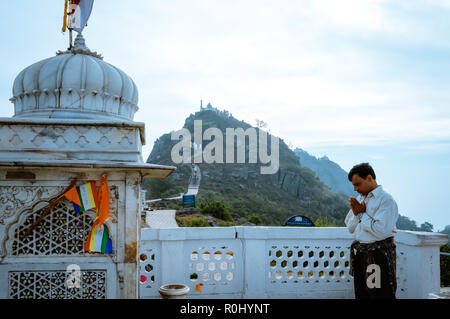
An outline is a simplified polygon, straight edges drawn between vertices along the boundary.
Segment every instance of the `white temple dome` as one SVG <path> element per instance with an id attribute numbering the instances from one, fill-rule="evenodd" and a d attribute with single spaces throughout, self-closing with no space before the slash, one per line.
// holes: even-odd
<path id="1" fill-rule="evenodd" d="M 16 77 L 13 87 L 13 96 L 10 101 L 14 103 L 15 110 L 14 117 L 23 118 L 54 118 L 118 120 L 133 120 L 135 114 L 138 109 L 138 90 L 133 80 L 121 70 L 108 63 L 104 62 L 102 57 L 95 52 L 91 52 L 85 45 L 85 40 L 79 33 L 72 49 L 64 52 L 59 51 L 56 56 L 36 63 L 26 68 Z"/>

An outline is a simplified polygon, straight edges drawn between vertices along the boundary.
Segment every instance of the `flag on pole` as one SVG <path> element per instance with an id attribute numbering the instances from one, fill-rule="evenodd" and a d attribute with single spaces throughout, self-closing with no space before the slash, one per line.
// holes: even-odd
<path id="1" fill-rule="evenodd" d="M 94 0 L 72 0 L 72 2 L 70 10 L 70 14 L 68 24 L 68 28 L 76 31 L 80 33 L 82 32 L 90 16 L 92 9 Z"/>
<path id="2" fill-rule="evenodd" d="M 91 231 L 86 241 L 84 249 L 85 251 L 93 253 L 96 252 L 109 254 L 112 253 L 112 246 L 110 238 L 106 228 L 104 224 L 109 217 L 109 189 L 107 183 L 106 175 L 102 174 L 98 191 L 98 195 L 97 200 L 98 204 L 96 217 Z"/>
<path id="3" fill-rule="evenodd" d="M 92 229 L 87 239 L 85 246 L 85 251 L 93 253 L 95 252 L 107 254 L 112 254 L 112 244 L 107 230 L 105 225 L 99 225 L 98 220 L 96 220 Z"/>
<path id="4" fill-rule="evenodd" d="M 76 186 L 72 188 L 63 195 L 72 202 L 74 207 L 75 212 L 80 213 L 88 210 L 97 207 L 97 196 L 96 185 L 95 181 L 92 181 L 80 186 Z"/>
<path id="5" fill-rule="evenodd" d="M 96 219 L 99 219 L 100 226 L 101 225 L 109 218 L 109 198 L 110 200 L 109 193 L 109 189 L 108 187 L 106 174 L 102 174 L 98 191 L 98 201 L 97 214 Z"/>
<path id="6" fill-rule="evenodd" d="M 96 207 L 96 216 L 91 230 L 86 241 L 84 248 L 85 251 L 93 253 L 98 252 L 98 253 L 111 254 L 112 252 L 112 243 L 110 239 L 108 231 L 104 223 L 109 217 L 109 187 L 108 189 L 106 174 L 102 174 L 98 191 L 97 192 L 95 180 L 80 186 L 74 186 L 62 195 L 73 202 L 74 208 L 77 213 L 83 212 Z"/>

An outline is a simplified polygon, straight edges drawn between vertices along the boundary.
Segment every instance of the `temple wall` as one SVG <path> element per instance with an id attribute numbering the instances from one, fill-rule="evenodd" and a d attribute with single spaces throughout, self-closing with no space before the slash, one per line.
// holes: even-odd
<path id="1" fill-rule="evenodd" d="M 138 273 L 137 254 L 139 238 L 140 200 L 141 173 L 133 171 L 98 169 L 62 168 L 13 167 L 0 169 L 0 298 L 138 298 Z M 43 207 L 53 198 L 63 192 L 74 178 L 78 178 L 77 186 L 94 179 L 98 183 L 103 172 L 107 174 L 110 193 L 110 218 L 105 222 L 113 245 L 113 255 L 84 253 L 83 246 L 91 227 L 96 212 L 92 210 L 79 214 L 75 213 L 69 200 L 61 200 L 48 216 L 22 241 L 18 235 L 28 228 L 38 217 L 37 210 Z M 81 273 L 81 289 L 69 289 L 65 282 L 68 265 L 80 265 Z"/>

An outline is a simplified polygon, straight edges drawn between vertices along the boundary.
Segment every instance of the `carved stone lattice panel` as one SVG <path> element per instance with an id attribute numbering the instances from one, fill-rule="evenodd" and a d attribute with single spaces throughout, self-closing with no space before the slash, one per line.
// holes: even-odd
<path id="1" fill-rule="evenodd" d="M 63 255 L 89 255 L 84 250 L 84 245 L 91 229 L 93 224 L 93 218 L 85 212 L 77 214 L 74 211 L 72 203 L 66 200 L 61 200 L 53 209 L 28 236 L 21 240 L 20 236 L 39 218 L 39 214 L 29 212 L 18 224 L 13 225 L 10 234 L 12 233 L 12 237 L 9 242 L 8 255 L 13 256 L 33 255 L 38 256 Z"/>
<path id="2" fill-rule="evenodd" d="M 69 288 L 66 283 L 69 273 L 65 271 L 14 271 L 8 273 L 9 287 L 9 298 L 14 299 L 106 299 L 106 270 L 87 270 L 81 272 L 80 284 L 79 288 Z"/>

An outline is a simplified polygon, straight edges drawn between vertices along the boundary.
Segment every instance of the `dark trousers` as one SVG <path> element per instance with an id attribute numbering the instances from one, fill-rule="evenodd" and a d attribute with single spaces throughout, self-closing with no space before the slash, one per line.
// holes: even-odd
<path id="1" fill-rule="evenodd" d="M 386 255 L 380 250 L 376 249 L 371 252 L 373 259 L 373 263 L 379 266 L 381 278 L 380 283 L 380 288 L 369 288 L 366 279 L 374 273 L 373 269 L 368 271 L 367 253 L 358 251 L 355 256 L 354 279 L 354 283 L 355 299 L 396 299 L 395 294 L 389 284 L 390 280 L 393 280 L 396 288 L 396 278 L 389 278 L 388 273 L 388 263 Z"/>

